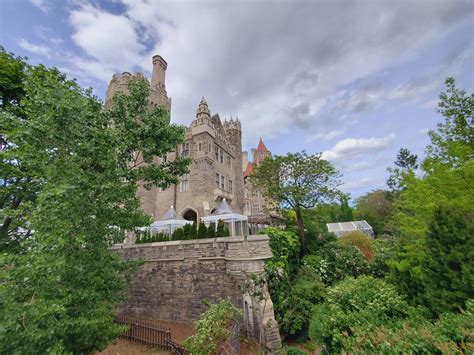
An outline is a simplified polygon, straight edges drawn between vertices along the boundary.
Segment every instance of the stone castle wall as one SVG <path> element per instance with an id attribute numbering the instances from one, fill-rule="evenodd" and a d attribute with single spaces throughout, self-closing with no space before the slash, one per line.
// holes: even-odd
<path id="1" fill-rule="evenodd" d="M 121 310 L 121 314 L 141 318 L 149 318 L 179 322 L 188 322 L 196 320 L 207 310 L 204 300 L 215 303 L 224 298 L 229 298 L 243 313 L 242 327 L 247 335 L 257 338 L 261 336 L 270 353 L 276 353 L 281 346 L 277 323 L 274 318 L 273 305 L 268 295 L 264 302 L 243 294 L 241 287 L 249 280 L 252 273 L 263 272 L 265 260 L 272 257 L 268 236 L 260 235 L 243 238 L 222 238 L 165 242 L 117 246 L 112 248 L 126 260 L 141 259 L 145 262 L 134 276 L 128 295 L 128 300 Z"/>

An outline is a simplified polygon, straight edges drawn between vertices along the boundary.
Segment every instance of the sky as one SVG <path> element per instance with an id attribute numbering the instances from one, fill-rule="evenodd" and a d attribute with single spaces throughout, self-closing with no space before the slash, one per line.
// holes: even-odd
<path id="1" fill-rule="evenodd" d="M 153 55 L 159 54 L 167 60 L 166 89 L 172 99 L 171 122 L 189 125 L 194 118 L 199 101 L 204 95 L 212 113 L 219 113 L 220 117 L 238 117 L 242 122 L 244 150 L 256 147 L 261 136 L 271 152 L 278 155 L 304 150 L 310 154 L 322 152 L 322 156 L 333 163 L 343 175 L 342 189 L 354 199 L 374 189 L 386 188 L 387 167 L 392 166 L 400 147 L 407 148 L 422 157 L 429 139 L 427 132 L 443 119 L 436 111 L 438 98 L 447 77 L 454 77 L 458 87 L 474 92 L 474 0 L 383 0 L 203 1 L 118 0 L 100 1 L 72 0 L 0 0 L 0 43 L 6 50 L 29 58 L 30 63 L 57 67 L 85 87 L 92 87 L 97 96 L 104 99 L 107 86 L 113 74 L 128 71 L 151 75 Z"/>

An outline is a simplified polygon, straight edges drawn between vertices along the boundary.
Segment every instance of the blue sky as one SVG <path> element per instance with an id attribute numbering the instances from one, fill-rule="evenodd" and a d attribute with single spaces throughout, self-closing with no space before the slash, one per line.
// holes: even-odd
<path id="1" fill-rule="evenodd" d="M 355 197 L 374 189 L 385 188 L 386 168 L 391 165 L 400 147 L 406 147 L 421 156 L 429 141 L 426 132 L 442 119 L 436 112 L 437 99 L 447 76 L 454 76 L 458 86 L 472 92 L 474 88 L 474 1 L 468 1 L 314 1 L 166 1 L 124 0 L 104 1 L 0 0 L 0 44 L 16 54 L 29 57 L 31 63 L 57 67 L 84 86 L 91 86 L 98 97 L 104 98 L 106 88 L 113 72 L 138 71 L 150 76 L 152 55 L 160 54 L 168 61 L 167 90 L 172 100 L 172 121 L 187 124 L 192 120 L 201 97 L 205 96 L 212 112 L 219 113 L 221 117 L 238 116 L 243 125 L 243 142 L 246 149 L 256 146 L 260 135 L 274 155 L 306 149 L 310 153 L 321 152 L 341 170 L 344 182 L 343 189 Z"/>

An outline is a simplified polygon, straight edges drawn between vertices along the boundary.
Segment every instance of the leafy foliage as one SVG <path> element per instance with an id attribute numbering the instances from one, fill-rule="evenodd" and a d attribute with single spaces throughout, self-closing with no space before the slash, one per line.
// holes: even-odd
<path id="1" fill-rule="evenodd" d="M 332 285 L 336 282 L 350 276 L 357 276 L 362 274 L 366 271 L 367 263 L 361 252 L 355 246 L 348 246 L 335 242 L 331 242 L 324 245 L 317 254 L 307 255 L 302 259 L 303 265 L 315 271 L 326 285 Z"/>
<path id="2" fill-rule="evenodd" d="M 1 106 L 0 117 L 3 139 L 9 141 L 0 152 L 4 182 L 1 191 L 3 221 L 10 218 L 11 224 L 1 234 L 3 254 L 0 267 L 1 278 L 0 287 L 0 353 L 89 353 L 101 350 L 122 331 L 113 322 L 113 312 L 123 299 L 127 277 L 137 264 L 123 260 L 109 251 L 110 245 L 124 240 L 125 232 L 150 223 L 150 219 L 142 211 L 136 194 L 138 182 L 143 181 L 146 186 L 167 186 L 178 181 L 178 176 L 187 170 L 187 160 L 179 160 L 162 165 L 155 165 L 151 156 L 162 155 L 175 147 L 185 137 L 182 127 L 167 124 L 167 112 L 160 108 L 148 109 L 149 84 L 145 80 L 131 81 L 129 87 L 130 95 L 116 94 L 112 108 L 104 110 L 100 101 L 88 90 L 84 90 L 57 70 L 19 64 L 24 67 L 23 96 L 11 107 Z M 25 198 L 25 194 L 34 194 L 34 198 Z M 18 61 L 12 57 L 6 57 L 11 61 Z M 19 77 L 13 72 L 12 78 Z"/>
<path id="3" fill-rule="evenodd" d="M 341 351 L 344 339 L 353 335 L 353 329 L 371 326 L 377 326 L 404 319 L 417 313 L 415 309 L 407 304 L 403 297 L 398 294 L 395 287 L 382 280 L 367 276 L 361 276 L 356 279 L 348 277 L 328 290 L 325 303 L 315 306 L 309 330 L 310 337 L 320 344 L 324 344 L 328 352 L 337 352 Z"/>
<path id="4" fill-rule="evenodd" d="M 342 338 L 342 348 L 351 353 L 361 354 L 372 353 L 385 353 L 395 354 L 408 353 L 431 354 L 466 354 L 474 352 L 474 301 L 468 301 L 467 310 L 459 314 L 448 313 L 443 315 L 434 323 L 427 319 L 420 317 L 393 324 L 385 324 L 378 327 L 367 326 L 352 328 L 353 336 Z"/>
<path id="5" fill-rule="evenodd" d="M 296 279 L 292 282 L 290 290 L 287 296 L 283 301 L 281 305 L 282 317 L 279 323 L 281 329 L 285 334 L 292 335 L 299 335 L 300 339 L 307 339 L 307 333 L 313 305 L 323 301 L 326 293 L 326 290 L 317 273 L 310 269 L 303 267 L 300 270 Z"/>
<path id="6" fill-rule="evenodd" d="M 364 195 L 358 198 L 355 203 L 354 216 L 356 220 L 366 220 L 371 225 L 376 236 L 391 232 L 391 227 L 388 223 L 393 213 L 393 204 L 390 193 L 388 191 L 380 190 L 375 190 Z"/>
<path id="7" fill-rule="evenodd" d="M 269 199 L 280 201 L 284 207 L 288 207 L 294 210 L 303 254 L 306 249 L 303 217 L 302 212 L 303 209 L 313 208 L 317 204 L 332 201 L 343 194 L 337 189 L 340 184 L 340 173 L 327 161 L 321 158 L 321 154 L 308 155 L 304 151 L 300 153 L 289 153 L 285 156 L 276 156 L 272 159 L 265 159 L 253 172 L 250 178 L 252 185 L 259 189 Z"/>
<path id="8" fill-rule="evenodd" d="M 396 167 L 394 168 L 388 168 L 387 170 L 390 174 L 390 175 L 387 181 L 387 184 L 393 193 L 398 192 L 404 188 L 403 180 L 406 174 L 413 174 L 418 167 L 418 156 L 413 154 L 406 148 L 401 148 L 394 163 Z"/>
<path id="9" fill-rule="evenodd" d="M 235 307 L 229 299 L 225 299 L 216 304 L 208 304 L 209 308 L 194 325 L 195 327 L 195 334 L 185 340 L 184 345 L 192 354 L 200 355 L 217 354 L 219 344 L 227 339 L 230 335 L 230 328 L 235 321 L 241 316 L 241 312 Z"/>
<path id="10" fill-rule="evenodd" d="M 437 169 L 437 165 L 442 165 L 446 167 L 459 167 L 467 162 L 472 161 L 474 154 L 474 94 L 468 95 L 465 90 L 456 88 L 454 79 L 449 77 L 446 81 L 447 90 L 440 94 L 440 100 L 438 106 L 438 111 L 444 118 L 444 122 L 437 125 L 437 129 L 429 132 L 431 143 L 427 148 L 427 152 L 428 156 L 423 163 L 424 170 L 430 172 Z"/>
<path id="11" fill-rule="evenodd" d="M 360 251 L 367 261 L 370 261 L 374 257 L 373 242 L 372 238 L 368 237 L 367 235 L 362 232 L 358 231 L 354 231 L 345 234 L 339 238 L 338 243 L 342 245 L 356 247 Z"/>
<path id="12" fill-rule="evenodd" d="M 436 210 L 425 241 L 425 257 L 421 267 L 421 273 L 424 286 L 424 300 L 426 305 L 432 309 L 435 315 L 449 311 L 457 311 L 460 307 L 465 309 L 465 302 L 469 299 L 474 299 L 474 214 L 470 211 L 451 208 L 447 206 Z"/>
<path id="13" fill-rule="evenodd" d="M 413 175 L 406 175 L 404 179 L 405 189 L 401 192 L 396 201 L 396 208 L 392 222 L 397 227 L 396 234 L 398 238 L 396 256 L 390 263 L 392 271 L 391 277 L 399 287 L 401 291 L 409 295 L 409 299 L 416 303 L 423 303 L 425 290 L 423 279 L 422 266 L 431 263 L 427 254 L 426 237 L 431 223 L 436 210 L 445 206 L 469 214 L 474 213 L 474 195 L 471 191 L 474 184 L 474 162 L 472 158 L 473 147 L 472 133 L 473 127 L 472 114 L 474 107 L 473 95 L 468 96 L 464 91 L 455 88 L 453 79 L 447 79 L 448 90 L 440 95 L 439 112 L 443 114 L 445 122 L 438 125 L 437 130 L 430 132 L 431 144 L 427 149 L 428 156 L 421 165 L 426 175 L 421 178 L 417 178 Z M 441 280 L 443 275 L 437 275 Z"/>

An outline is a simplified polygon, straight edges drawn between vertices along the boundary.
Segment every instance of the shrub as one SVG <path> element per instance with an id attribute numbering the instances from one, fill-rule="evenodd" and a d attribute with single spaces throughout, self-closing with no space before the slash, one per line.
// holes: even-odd
<path id="1" fill-rule="evenodd" d="M 395 258 L 395 243 L 394 239 L 390 238 L 378 238 L 373 241 L 374 253 L 375 251 L 374 257 L 370 261 L 367 266 L 367 274 L 376 277 L 382 278 L 388 275 L 390 271 L 388 263 Z"/>
<path id="2" fill-rule="evenodd" d="M 324 285 L 319 278 L 319 275 L 309 268 L 301 268 L 297 278 L 291 286 L 289 294 L 281 305 L 282 313 L 282 317 L 279 324 L 283 332 L 290 335 L 298 335 L 303 339 L 307 338 L 309 322 L 311 317 L 311 310 L 314 305 L 323 301 L 326 293 Z"/>
<path id="3" fill-rule="evenodd" d="M 358 231 L 354 231 L 345 234 L 339 238 L 338 243 L 348 246 L 353 246 L 357 248 L 364 256 L 367 261 L 369 261 L 373 258 L 374 254 L 373 245 L 372 246 L 373 240 L 362 232 Z"/>
<path id="4" fill-rule="evenodd" d="M 376 328 L 358 327 L 353 329 L 353 336 L 342 338 L 342 348 L 352 353 L 394 353 L 398 354 L 407 353 L 430 354 L 440 353 L 447 354 L 465 354 L 474 352 L 474 301 L 467 301 L 467 310 L 459 314 L 448 313 L 441 316 L 435 323 L 423 318 L 409 319 L 404 321 L 399 324 L 385 325 Z"/>
<path id="5" fill-rule="evenodd" d="M 309 329 L 310 338 L 326 346 L 326 350 L 333 352 L 340 352 L 343 340 L 348 336 L 352 336 L 354 328 L 364 328 L 380 326 L 391 322 L 395 322 L 420 313 L 408 304 L 397 292 L 395 287 L 382 280 L 367 276 L 361 276 L 356 279 L 349 277 L 329 289 L 325 303 L 315 306 Z"/>
<path id="6" fill-rule="evenodd" d="M 197 237 L 198 239 L 202 239 L 207 238 L 208 232 L 207 228 L 203 221 L 202 220 L 199 224 L 199 227 L 197 233 Z"/>
<path id="7" fill-rule="evenodd" d="M 324 248 L 320 250 L 318 254 L 314 255 L 307 255 L 302 259 L 303 265 L 311 268 L 318 273 L 322 281 L 327 285 L 331 285 L 340 280 L 348 276 L 358 276 L 364 273 L 367 268 L 367 263 L 365 259 L 358 249 L 352 246 L 347 246 L 331 242 L 333 243 L 327 243 Z"/>
<path id="8" fill-rule="evenodd" d="M 296 347 L 290 346 L 289 345 L 286 349 L 287 351 L 287 355 L 306 355 L 306 352 Z"/>
<path id="9" fill-rule="evenodd" d="M 449 311 L 457 311 L 459 307 L 464 308 L 467 300 L 474 297 L 474 213 L 464 209 L 443 207 L 437 210 L 434 215 L 425 238 L 425 258 L 421 265 L 421 272 L 424 289 L 423 298 L 426 305 L 432 310 L 434 314 L 438 314 Z"/>
<path id="10" fill-rule="evenodd" d="M 206 237 L 211 238 L 215 238 L 216 236 L 215 223 L 213 222 L 211 222 L 208 229 L 208 236 Z"/>
<path id="11" fill-rule="evenodd" d="M 217 354 L 218 345 L 229 337 L 230 333 L 230 326 L 240 317 L 241 313 L 232 303 L 229 299 L 225 299 L 216 304 L 207 303 L 209 309 L 203 314 L 199 320 L 194 323 L 195 329 L 195 334 L 185 340 L 184 345 L 190 353 L 198 355 Z"/>

